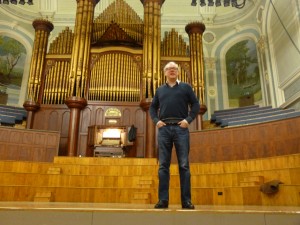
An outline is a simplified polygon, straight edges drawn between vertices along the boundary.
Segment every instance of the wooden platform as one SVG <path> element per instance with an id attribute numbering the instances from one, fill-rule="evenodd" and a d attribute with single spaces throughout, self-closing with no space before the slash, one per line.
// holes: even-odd
<path id="1" fill-rule="evenodd" d="M 158 180 L 157 176 L 158 164 L 156 159 L 84 157 L 55 157 L 54 162 L 0 161 L 0 201 L 15 201 L 24 202 L 29 201 L 60 202 L 103 203 L 114 203 L 153 204 L 157 202 L 157 195 Z M 192 202 L 197 205 L 237 205 L 244 206 L 249 205 L 268 206 L 272 205 L 283 206 L 300 206 L 300 154 L 280 156 L 257 159 L 207 163 L 191 163 Z M 170 183 L 170 204 L 180 204 L 180 190 L 178 166 L 173 164 L 170 169 L 171 174 Z M 283 182 L 279 188 L 279 192 L 275 195 L 267 195 L 260 192 L 260 185 L 271 180 L 279 180 Z"/>
<path id="2" fill-rule="evenodd" d="M 0 202 L 0 212 L 1 224 L 6 225 L 101 225 L 199 225 L 278 225 L 300 225 L 300 207 L 280 207 L 270 206 L 266 207 L 252 206 L 215 206 L 197 205 L 195 210 L 182 210 L 179 205 L 170 205 L 169 209 L 165 210 L 161 210 L 153 209 L 153 204 L 124 204 L 90 203 L 52 203 L 30 202 Z"/>

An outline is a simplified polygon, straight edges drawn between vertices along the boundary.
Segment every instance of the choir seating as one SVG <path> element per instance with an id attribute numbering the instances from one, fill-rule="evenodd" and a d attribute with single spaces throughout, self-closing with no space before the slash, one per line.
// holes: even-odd
<path id="1" fill-rule="evenodd" d="M 0 125 L 3 126 L 9 126 L 13 127 L 16 126 L 21 127 L 25 127 L 27 116 L 27 112 L 24 108 L 11 106 L 5 105 L 0 105 Z"/>
<path id="2" fill-rule="evenodd" d="M 211 118 L 211 122 L 216 124 L 218 126 L 222 127 L 222 128 L 230 126 L 236 126 L 252 124 L 265 122 L 272 121 L 300 116 L 300 112 L 293 109 L 272 108 L 271 106 L 261 107 L 256 105 L 244 107 L 237 108 L 217 111 L 212 114 Z"/>

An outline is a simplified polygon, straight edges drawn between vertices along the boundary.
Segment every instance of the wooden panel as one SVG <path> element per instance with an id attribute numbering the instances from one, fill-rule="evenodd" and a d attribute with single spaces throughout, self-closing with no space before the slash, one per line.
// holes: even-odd
<path id="1" fill-rule="evenodd" d="M 198 131 L 191 132 L 191 137 L 190 162 L 194 163 L 205 162 L 213 162 L 238 160 L 251 159 L 284 155 L 300 153 L 300 117 L 252 125 L 219 129 Z M 172 162 L 177 163 L 176 157 L 172 157 Z"/>
<path id="2" fill-rule="evenodd" d="M 122 126 L 130 126 L 133 124 L 137 129 L 138 140 L 136 143 L 135 150 L 130 155 L 130 157 L 144 157 L 145 135 L 145 112 L 140 108 L 139 103 L 121 102 L 90 102 L 85 109 L 81 111 L 81 119 L 79 131 L 80 134 L 77 152 L 77 155 L 85 156 L 87 151 L 86 139 L 87 131 L 87 126 L 98 125 L 105 125 L 105 119 L 104 115 L 106 110 L 111 107 L 119 109 L 124 117 L 118 120 L 120 124 L 117 125 Z M 36 129 L 42 129 L 46 130 L 55 129 L 58 127 L 58 131 L 61 132 L 61 136 L 59 148 L 59 156 L 67 156 L 68 127 L 70 115 L 69 110 L 66 105 L 41 105 L 40 110 L 35 113 L 35 118 L 33 128 Z M 50 123 L 57 123 L 62 125 L 55 126 Z M 49 122 L 51 118 L 55 118 L 57 120 Z"/>
<path id="3" fill-rule="evenodd" d="M 58 132 L 44 131 L 33 130 L 2 127 L 0 127 L 0 147 L 0 160 L 8 160 L 39 161 L 43 162 L 49 161 L 53 161 L 54 157 L 58 155 L 58 152 L 60 136 Z"/>

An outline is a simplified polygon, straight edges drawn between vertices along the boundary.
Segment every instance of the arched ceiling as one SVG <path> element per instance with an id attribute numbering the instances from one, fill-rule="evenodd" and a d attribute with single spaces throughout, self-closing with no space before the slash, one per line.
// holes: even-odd
<path id="1" fill-rule="evenodd" d="M 230 6 L 226 7 L 222 6 L 218 7 L 207 7 L 209 6 L 201 7 L 198 3 L 195 7 L 191 5 L 191 0 L 165 0 L 161 9 L 161 32 L 169 31 L 171 28 L 175 28 L 177 32 L 187 40 L 188 36 L 185 31 L 185 27 L 188 23 L 198 21 L 203 22 L 206 27 L 206 31 L 226 33 L 226 29 L 228 30 L 238 26 L 248 20 L 252 23 L 256 22 L 257 11 L 261 0 L 246 0 L 245 8 L 239 9 Z M 27 29 L 31 29 L 33 20 L 40 18 L 45 18 L 51 21 L 54 25 L 54 29 L 50 36 L 50 40 L 56 37 L 60 31 L 67 27 L 74 28 L 77 5 L 76 0 L 33 0 L 34 5 L 18 5 L 8 4 L 10 5 L 0 4 L 0 20 L 4 18 L 13 18 L 13 21 L 6 21 L 11 26 L 24 26 L 26 23 Z M 144 10 L 141 0 L 123 0 L 143 19 Z M 95 9 L 95 18 L 105 10 L 109 5 L 114 3 L 116 0 L 100 0 Z M 236 0 L 240 3 L 244 0 Z"/>
<path id="2" fill-rule="evenodd" d="M 256 7 L 255 6 L 258 0 L 246 0 L 246 4 L 244 8 L 238 9 L 230 6 L 226 7 L 222 6 L 218 7 L 202 7 L 197 4 L 197 6 L 191 6 L 191 0 L 165 0 L 163 4 L 161 12 L 162 14 L 162 26 L 166 26 L 180 24 L 186 24 L 192 21 L 201 21 L 210 26 L 223 26 L 227 24 L 247 18 Z M 7 13 L 14 16 L 16 20 L 21 19 L 30 23 L 37 18 L 46 17 L 55 24 L 72 26 L 75 22 L 76 8 L 77 5 L 76 0 L 34 0 L 34 5 L 15 5 L 11 4 L 7 5 L 1 4 L 0 7 Z M 140 17 L 143 18 L 143 6 L 140 0 L 125 0 Z M 114 0 L 100 0 L 95 9 L 95 14 L 97 15 L 103 11 L 106 7 L 114 2 Z M 242 2 L 244 0 L 238 0 L 238 3 Z"/>

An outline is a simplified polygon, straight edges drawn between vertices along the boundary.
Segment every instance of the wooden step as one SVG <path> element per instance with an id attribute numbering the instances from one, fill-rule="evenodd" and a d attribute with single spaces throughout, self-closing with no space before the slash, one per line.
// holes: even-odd
<path id="1" fill-rule="evenodd" d="M 37 192 L 34 197 L 34 200 L 32 201 L 37 202 L 52 202 L 53 200 L 53 193 L 51 192 Z"/>
<path id="2" fill-rule="evenodd" d="M 131 203 L 138 204 L 150 204 L 151 202 L 151 193 L 149 192 L 134 192 L 133 195 L 133 199 L 132 197 Z"/>
<path id="3" fill-rule="evenodd" d="M 157 159 L 155 158 L 123 158 L 103 157 L 64 157 L 60 156 L 58 157 L 54 157 L 54 163 L 57 164 L 66 164 L 87 165 L 157 165 L 158 163 Z"/>

